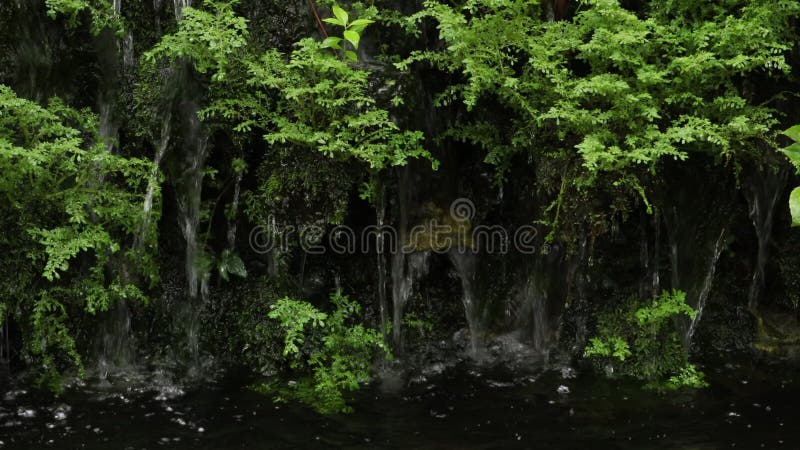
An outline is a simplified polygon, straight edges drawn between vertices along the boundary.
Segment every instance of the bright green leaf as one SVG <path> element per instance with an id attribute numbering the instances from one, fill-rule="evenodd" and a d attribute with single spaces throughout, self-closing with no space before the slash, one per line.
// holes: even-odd
<path id="1" fill-rule="evenodd" d="M 787 136 L 796 142 L 800 142 L 800 125 L 796 125 L 782 132 L 783 135 Z"/>
<path id="2" fill-rule="evenodd" d="M 800 167 L 800 141 L 780 150 L 781 152 L 785 154 L 790 161 L 797 167 Z"/>
<path id="3" fill-rule="evenodd" d="M 337 5 L 334 5 L 332 9 L 333 12 L 336 17 L 342 22 L 343 26 L 346 26 L 348 22 L 349 18 L 349 16 L 347 12 Z"/>
<path id="4" fill-rule="evenodd" d="M 789 202 L 790 211 L 792 219 L 792 227 L 800 226 L 800 187 L 793 189 L 790 195 Z"/>
<path id="5" fill-rule="evenodd" d="M 358 49 L 359 44 L 360 40 L 360 36 L 357 32 L 350 30 L 345 30 L 344 32 L 344 36 L 347 41 L 351 43 L 355 49 Z"/>
<path id="6" fill-rule="evenodd" d="M 324 48 L 330 48 L 339 49 L 341 48 L 339 44 L 342 40 L 342 38 L 332 36 L 327 38 L 322 42 L 321 46 Z"/>

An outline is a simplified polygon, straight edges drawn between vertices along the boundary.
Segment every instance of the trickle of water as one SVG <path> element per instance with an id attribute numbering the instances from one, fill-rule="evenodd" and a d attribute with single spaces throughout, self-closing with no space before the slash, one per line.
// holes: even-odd
<path id="1" fill-rule="evenodd" d="M 164 116 L 162 123 L 161 137 L 157 146 L 153 162 L 153 167 L 151 171 L 144 203 L 143 208 L 143 227 L 140 233 L 146 233 L 150 223 L 155 193 L 159 183 L 159 176 L 160 164 L 167 151 L 169 145 L 171 133 L 171 113 L 167 112 Z M 143 234 L 140 234 L 136 245 L 141 245 L 145 240 Z"/>
<path id="2" fill-rule="evenodd" d="M 131 318 L 130 311 L 125 301 L 118 301 L 106 317 L 99 339 L 99 355 L 97 365 L 98 376 L 102 384 L 106 383 L 109 374 L 122 371 L 132 366 L 134 361 L 134 347 L 131 332 Z"/>
<path id="3" fill-rule="evenodd" d="M 154 18 L 155 32 L 157 36 L 161 36 L 162 32 L 161 33 L 160 12 L 162 4 L 162 0 L 153 0 L 153 8 L 155 13 L 153 14 Z"/>
<path id="4" fill-rule="evenodd" d="M 766 170 L 756 172 L 753 181 L 745 192 L 750 207 L 749 215 L 754 227 L 757 238 L 757 256 L 756 265 L 748 295 L 748 306 L 752 309 L 756 308 L 765 283 L 765 267 L 769 257 L 769 247 L 773 228 L 775 207 L 787 181 L 788 175 L 787 171 L 783 169 L 777 170 L 768 167 Z"/>
<path id="5" fill-rule="evenodd" d="M 236 242 L 237 224 L 236 219 L 239 205 L 241 188 L 241 184 L 243 177 L 243 171 L 236 174 L 234 189 L 234 193 L 230 209 L 227 232 L 227 240 L 228 248 L 232 251 L 235 247 Z"/>
<path id="6" fill-rule="evenodd" d="M 113 113 L 111 103 L 101 99 L 100 112 L 99 135 L 104 145 L 109 153 L 114 153 L 115 145 L 118 133 L 118 125 L 115 124 L 112 117 Z"/>
<path id="7" fill-rule="evenodd" d="M 114 14 L 118 16 L 121 14 L 122 4 L 122 0 L 113 0 L 113 6 Z"/>
<path id="8" fill-rule="evenodd" d="M 715 243 L 713 251 L 709 261 L 709 267 L 700 290 L 698 294 L 697 303 L 695 307 L 697 313 L 691 321 L 686 333 L 685 342 L 687 346 L 690 344 L 693 335 L 702 315 L 704 307 L 712 286 L 717 263 L 719 259 L 725 243 L 725 236 L 726 230 L 723 229 Z"/>
<path id="9" fill-rule="evenodd" d="M 386 294 L 386 274 L 385 241 L 382 231 L 385 225 L 386 201 L 385 190 L 380 195 L 376 211 L 376 220 L 378 231 L 376 238 L 376 249 L 378 280 L 378 284 L 377 288 L 382 329 L 384 333 L 387 333 L 389 323 L 388 312 L 388 304 Z"/>
<path id="10" fill-rule="evenodd" d="M 392 264 L 392 288 L 393 304 L 394 308 L 393 313 L 393 339 L 398 348 L 401 344 L 403 311 L 414 290 L 414 283 L 427 274 L 429 267 L 429 260 L 430 252 L 419 252 L 407 254 L 401 250 L 393 255 Z"/>
<path id="11" fill-rule="evenodd" d="M 132 32 L 127 29 L 123 38 L 123 63 L 125 68 L 129 70 L 135 66 L 134 47 L 134 38 Z"/>
<path id="12" fill-rule="evenodd" d="M 181 20 L 182 16 L 183 8 L 191 6 L 191 0 L 173 0 L 174 9 L 175 13 L 176 20 Z"/>
<path id="13" fill-rule="evenodd" d="M 188 123 L 185 131 L 186 141 L 183 150 L 184 155 L 183 174 L 180 181 L 180 187 L 177 198 L 180 228 L 186 243 L 185 268 L 189 298 L 194 299 L 200 295 L 205 298 L 208 291 L 208 282 L 206 274 L 202 273 L 201 262 L 202 253 L 197 238 L 200 222 L 202 186 L 204 175 L 205 162 L 207 155 L 207 139 L 201 135 L 201 125 L 196 113 L 197 107 L 192 103 L 187 103 L 185 111 Z"/>
<path id="14" fill-rule="evenodd" d="M 580 312 L 585 294 L 584 272 L 590 261 L 591 254 L 587 235 L 587 240 L 581 239 L 580 253 L 571 261 L 565 260 L 562 250 L 554 245 L 546 256 L 540 253 L 531 257 L 530 263 L 521 268 L 520 277 L 510 297 L 509 306 L 514 309 L 507 313 L 511 321 L 510 325 L 526 340 L 530 342 L 535 352 L 546 359 L 550 350 L 557 341 L 563 324 L 560 316 L 569 308 L 576 317 L 576 339 L 583 340 L 585 332 L 585 323 L 581 324 Z M 572 306 L 564 302 L 570 298 L 568 278 L 573 278 Z"/>
<path id="15" fill-rule="evenodd" d="M 480 316 L 481 311 L 479 303 L 479 298 L 475 295 L 474 286 L 477 255 L 474 251 L 454 248 L 447 253 L 456 273 L 461 281 L 462 287 L 462 301 L 468 325 L 470 337 L 471 350 L 473 354 L 477 353 L 482 335 Z"/>

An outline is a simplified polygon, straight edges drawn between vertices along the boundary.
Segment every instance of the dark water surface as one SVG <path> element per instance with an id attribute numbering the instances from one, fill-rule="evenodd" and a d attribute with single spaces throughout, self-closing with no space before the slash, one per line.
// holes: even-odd
<path id="1" fill-rule="evenodd" d="M 717 369 L 705 368 L 712 387 L 698 391 L 664 394 L 641 390 L 636 384 L 601 380 L 589 374 L 573 377 L 567 372 L 557 370 L 519 377 L 498 369 L 479 369 L 464 364 L 427 378 L 417 378 L 392 391 L 376 383 L 354 398 L 354 414 L 323 417 L 300 405 L 274 404 L 270 398 L 229 382 L 194 388 L 181 395 L 142 388 L 122 390 L 76 387 L 55 400 L 43 400 L 30 393 L 5 387 L 0 404 L 0 449 L 22 448 L 151 449 L 163 448 L 194 449 L 355 448 L 442 449 L 493 448 L 619 448 L 626 449 L 659 448 L 713 449 L 720 448 L 800 448 L 800 388 L 791 369 L 763 367 L 755 368 L 728 364 Z"/>

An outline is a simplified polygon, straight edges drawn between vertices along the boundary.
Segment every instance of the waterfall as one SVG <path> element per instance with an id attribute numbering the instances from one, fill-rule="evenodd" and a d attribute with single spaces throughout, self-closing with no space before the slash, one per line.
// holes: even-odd
<path id="1" fill-rule="evenodd" d="M 132 33 L 130 30 L 126 30 L 123 39 L 123 64 L 127 72 L 135 69 L 134 42 L 134 38 Z"/>
<path id="2" fill-rule="evenodd" d="M 541 354 L 546 353 L 549 347 L 549 341 L 550 327 L 548 311 L 548 280 L 541 263 L 542 258 L 537 255 L 533 268 L 523 277 L 523 283 L 516 289 L 517 303 L 520 309 L 516 314 L 517 320 L 516 326 L 523 331 L 523 334 L 530 338 L 535 351 Z"/>
<path id="3" fill-rule="evenodd" d="M 237 227 L 237 223 L 236 219 L 237 217 L 240 199 L 241 185 L 244 173 L 243 171 L 236 173 L 234 188 L 234 193 L 228 216 L 227 241 L 228 249 L 235 250 Z"/>
<path id="4" fill-rule="evenodd" d="M 388 313 L 388 304 L 386 294 L 386 271 L 385 244 L 383 232 L 385 224 L 386 203 L 385 202 L 385 190 L 381 190 L 380 195 L 376 209 L 376 223 L 378 228 L 378 232 L 376 236 L 377 278 L 378 283 L 377 288 L 382 329 L 385 335 L 387 333 L 389 324 Z"/>
<path id="5" fill-rule="evenodd" d="M 407 166 L 398 169 L 398 210 L 399 220 L 396 225 L 398 232 L 398 244 L 392 257 L 391 266 L 393 313 L 393 324 L 392 331 L 394 344 L 397 349 L 401 349 L 402 325 L 403 313 L 405 306 L 413 291 L 414 275 L 409 264 L 406 246 L 408 242 L 408 223 L 409 205 L 411 197 L 411 186 L 409 180 L 409 170 Z"/>
<path id="6" fill-rule="evenodd" d="M 4 311 L 0 311 L 0 321 L 3 321 L 0 325 L 0 365 L 6 366 L 10 363 L 11 355 L 9 321 L 8 313 Z"/>
<path id="7" fill-rule="evenodd" d="M 173 0 L 174 10 L 176 20 L 180 21 L 182 18 L 183 8 L 191 6 L 191 0 Z"/>
<path id="8" fill-rule="evenodd" d="M 161 0 L 153 0 L 154 20 L 154 24 L 155 34 L 158 38 L 162 35 L 160 19 L 160 12 L 162 5 Z"/>
<path id="9" fill-rule="evenodd" d="M 562 317 L 559 321 L 559 336 L 563 335 L 562 329 L 566 322 L 571 320 L 574 327 L 573 345 L 575 350 L 584 347 L 587 333 L 588 311 L 588 300 L 586 294 L 587 284 L 590 280 L 587 267 L 589 240 L 587 227 L 583 226 L 581 230 L 581 237 L 579 241 L 577 251 L 569 260 L 567 272 L 567 303 Z M 647 260 L 647 247 L 643 246 L 640 256 Z"/>
<path id="10" fill-rule="evenodd" d="M 659 210 L 657 208 L 654 213 L 653 221 L 654 233 L 653 259 L 652 276 L 652 295 L 655 296 L 660 292 L 660 257 L 661 235 L 661 218 Z"/>
<path id="11" fill-rule="evenodd" d="M 99 340 L 99 356 L 97 364 L 98 376 L 102 383 L 107 383 L 109 373 L 120 371 L 130 367 L 133 363 L 134 357 L 134 345 L 131 338 L 131 316 L 126 301 L 118 301 L 105 319 Z"/>
<path id="12" fill-rule="evenodd" d="M 692 337 L 701 318 L 706 301 L 711 289 L 716 270 L 716 266 L 719 259 L 725 243 L 725 229 L 722 229 L 714 245 L 714 249 L 710 258 L 708 268 L 700 290 L 698 294 L 697 302 L 695 308 L 697 312 L 691 321 L 685 336 L 685 344 L 688 346 L 691 342 Z"/>
<path id="13" fill-rule="evenodd" d="M 170 112 L 167 112 L 162 121 L 162 126 L 160 139 L 157 146 L 149 179 L 143 209 L 143 217 L 142 228 L 136 245 L 142 245 L 146 240 L 146 234 L 150 226 L 153 204 L 156 190 L 159 184 L 160 163 L 165 155 L 170 142 L 171 130 L 171 120 L 172 116 Z"/>
<path id="14" fill-rule="evenodd" d="M 118 127 L 114 122 L 112 116 L 112 104 L 106 101 L 101 94 L 100 106 L 99 135 L 106 149 L 109 153 L 113 153 L 115 149 L 115 146 L 118 134 Z"/>
<path id="15" fill-rule="evenodd" d="M 661 238 L 661 218 L 658 208 L 652 213 L 652 220 L 649 220 L 650 216 L 643 211 L 641 212 L 640 237 L 640 264 L 644 275 L 640 284 L 639 291 L 640 298 L 648 298 L 656 296 L 660 293 L 660 272 L 661 268 L 660 260 Z M 650 238 L 651 235 L 649 231 L 652 226 L 652 242 Z"/>
<path id="16" fill-rule="evenodd" d="M 198 240 L 201 215 L 202 188 L 205 164 L 208 152 L 207 139 L 202 133 L 202 127 L 197 115 L 197 107 L 195 103 L 187 101 L 181 104 L 180 108 L 184 115 L 184 125 L 181 169 L 182 173 L 178 181 L 177 192 L 178 220 L 185 243 L 185 274 L 188 291 L 188 301 L 181 302 L 176 314 L 176 324 L 185 332 L 189 361 L 189 377 L 193 378 L 200 375 L 201 367 L 199 356 L 200 312 L 209 294 L 209 276 L 204 258 L 204 251 Z"/>
<path id="17" fill-rule="evenodd" d="M 475 294 L 474 287 L 477 255 L 474 251 L 467 249 L 461 249 L 453 248 L 448 253 L 449 258 L 457 275 L 461 281 L 462 289 L 462 301 L 469 330 L 470 338 L 471 350 L 473 354 L 477 352 L 482 337 L 482 333 L 480 317 L 481 312 L 478 298 Z"/>
<path id="18" fill-rule="evenodd" d="M 122 0 L 113 0 L 113 6 L 114 14 L 118 16 L 121 14 L 122 4 Z"/>
<path id="19" fill-rule="evenodd" d="M 693 320 L 681 322 L 682 337 L 686 346 L 690 345 L 692 336 L 695 332 L 713 284 L 717 264 L 726 244 L 726 231 L 728 218 L 724 212 L 724 202 L 720 208 L 723 221 L 719 223 L 703 222 L 702 210 L 691 210 L 684 216 L 680 215 L 676 206 L 667 209 L 663 217 L 667 232 L 670 251 L 669 256 L 671 268 L 671 288 L 686 292 L 686 303 L 697 311 Z"/>
<path id="20" fill-rule="evenodd" d="M 753 224 L 757 239 L 757 251 L 756 266 L 753 274 L 748 296 L 748 306 L 752 309 L 756 308 L 765 283 L 765 267 L 769 257 L 769 247 L 773 228 L 775 207 L 786 184 L 788 175 L 786 170 L 782 169 L 778 170 L 767 167 L 764 171 L 759 170 L 755 174 L 751 183 L 745 193 L 749 206 L 749 216 Z"/>
<path id="21" fill-rule="evenodd" d="M 414 283 L 428 273 L 430 252 L 418 252 L 407 254 L 400 248 L 393 256 L 392 263 L 392 286 L 393 308 L 393 325 L 392 329 L 394 342 L 397 347 L 401 349 L 402 325 L 404 308 L 414 291 Z"/>
<path id="22" fill-rule="evenodd" d="M 199 247 L 197 236 L 200 223 L 202 185 L 204 174 L 204 167 L 207 154 L 207 140 L 201 136 L 201 126 L 196 114 L 196 106 L 190 103 L 187 113 L 189 120 L 184 150 L 184 170 L 180 182 L 181 188 L 177 199 L 180 228 L 186 244 L 185 261 L 185 268 L 189 297 L 193 299 L 197 298 L 199 293 L 204 299 L 208 291 L 208 282 L 206 274 L 201 272 L 201 263 L 202 251 Z"/>

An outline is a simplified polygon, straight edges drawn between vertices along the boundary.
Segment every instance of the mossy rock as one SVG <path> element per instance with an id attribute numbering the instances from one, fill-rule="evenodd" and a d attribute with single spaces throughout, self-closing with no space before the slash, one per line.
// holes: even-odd
<path id="1" fill-rule="evenodd" d="M 472 238 L 472 222 L 466 218 L 455 217 L 432 202 L 428 202 L 423 207 L 424 215 L 422 220 L 410 228 L 408 232 L 408 237 L 403 244 L 406 251 L 421 252 L 431 251 L 441 253 L 453 248 L 473 250 L 474 246 Z"/>
<path id="2" fill-rule="evenodd" d="M 755 348 L 760 351 L 776 357 L 786 357 L 794 359 L 800 356 L 800 320 L 796 313 L 774 308 L 762 308 L 754 313 L 758 328 L 756 340 L 754 344 Z"/>

